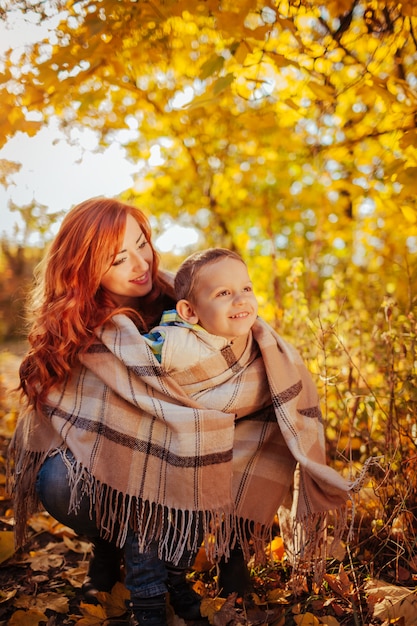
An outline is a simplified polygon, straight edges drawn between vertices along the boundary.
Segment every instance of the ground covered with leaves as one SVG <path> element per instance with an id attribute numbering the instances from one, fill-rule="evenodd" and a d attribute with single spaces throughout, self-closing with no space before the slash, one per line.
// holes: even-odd
<path id="1" fill-rule="evenodd" d="M 415 594 L 415 582 L 417 578 L 417 563 L 412 556 L 414 548 L 405 532 L 406 520 L 397 519 L 389 527 L 381 528 L 363 518 L 356 534 L 355 544 L 345 548 L 337 559 L 329 561 L 322 585 L 316 587 L 307 575 L 294 582 L 277 528 L 277 536 L 269 547 L 271 561 L 268 566 L 250 568 L 252 591 L 242 600 L 231 596 L 226 600 L 218 597 L 216 567 L 206 561 L 203 549 L 199 554 L 190 576 L 190 583 L 202 597 L 202 612 L 206 623 L 213 626 L 258 625 L 269 623 L 274 625 L 331 626 L 388 625 L 417 626 L 417 598 Z M 5 490 L 6 453 L 16 420 L 17 397 L 14 391 L 19 356 L 3 350 L 0 354 L 0 625 L 21 626 L 39 625 L 114 626 L 129 623 L 125 602 L 129 594 L 121 582 L 109 593 L 100 594 L 97 605 L 85 603 L 80 588 L 87 569 L 91 546 L 86 538 L 79 537 L 45 513 L 39 513 L 30 520 L 28 542 L 22 550 L 15 551 L 13 537 L 13 502 Z M 170 626 L 182 626 L 186 623 L 176 616 L 168 605 Z"/>

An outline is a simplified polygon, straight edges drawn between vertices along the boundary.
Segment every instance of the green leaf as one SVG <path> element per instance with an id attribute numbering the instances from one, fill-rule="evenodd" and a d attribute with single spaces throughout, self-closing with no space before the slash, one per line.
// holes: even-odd
<path id="1" fill-rule="evenodd" d="M 228 87 L 230 86 L 234 79 L 234 73 L 230 73 L 225 76 L 218 79 L 215 83 L 213 87 L 213 95 L 217 95 L 223 91 Z"/>
<path id="2" fill-rule="evenodd" d="M 214 74 L 220 72 L 224 65 L 225 59 L 221 56 L 215 54 L 202 65 L 200 73 L 200 77 L 202 80 L 206 79 Z"/>

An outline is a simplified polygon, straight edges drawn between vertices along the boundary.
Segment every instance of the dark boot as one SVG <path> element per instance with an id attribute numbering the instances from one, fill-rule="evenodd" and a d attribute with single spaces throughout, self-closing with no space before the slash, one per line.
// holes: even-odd
<path id="1" fill-rule="evenodd" d="M 243 553 L 240 547 L 235 547 L 231 552 L 227 562 L 223 556 L 219 563 L 219 574 L 218 581 L 219 595 L 226 598 L 233 593 L 237 593 L 239 597 L 243 597 L 245 593 L 249 591 L 250 587 L 250 575 L 244 557 Z"/>
<path id="2" fill-rule="evenodd" d="M 136 599 L 128 604 L 131 611 L 131 617 L 130 622 L 131 626 L 168 626 L 167 620 L 166 603 L 166 599 L 165 594 L 149 598 Z"/>
<path id="3" fill-rule="evenodd" d="M 186 578 L 186 570 L 169 566 L 167 566 L 168 579 L 167 580 L 167 585 L 169 593 L 169 601 L 177 616 L 185 620 L 202 620 L 200 608 L 202 597 L 192 589 Z"/>
<path id="4" fill-rule="evenodd" d="M 82 592 L 86 601 L 96 603 L 97 601 L 96 596 L 99 591 L 110 592 L 117 581 L 120 581 L 121 575 L 121 570 L 122 550 L 112 543 L 100 538 L 95 538 L 91 540 L 93 544 L 87 575 L 82 586 Z"/>

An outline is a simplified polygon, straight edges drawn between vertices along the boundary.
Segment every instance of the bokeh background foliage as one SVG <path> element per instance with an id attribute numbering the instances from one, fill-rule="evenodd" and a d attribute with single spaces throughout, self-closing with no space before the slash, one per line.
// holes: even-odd
<path id="1" fill-rule="evenodd" d="M 364 537 L 378 540 L 378 550 L 389 550 L 412 569 L 416 522 L 416 381 L 417 133 L 417 9 L 414 1 L 390 2 L 375 0 L 284 1 L 276 0 L 115 0 L 0 2 L 4 20 L 12 5 L 34 22 L 55 24 L 43 42 L 10 51 L 1 59 L 0 110 L 0 145 L 20 131 L 33 136 L 55 116 L 70 142 L 75 140 L 74 129 L 89 128 L 96 133 L 103 148 L 117 141 L 137 168 L 135 183 L 120 197 L 143 208 L 150 217 L 156 236 L 174 223 L 196 229 L 200 247 L 219 245 L 236 249 L 248 262 L 263 316 L 300 349 L 319 385 L 327 428 L 329 459 L 342 472 L 355 475 L 369 456 L 377 458 L 362 492 L 357 529 L 358 546 Z M 69 206 L 43 207 L 35 199 L 30 206 L 13 206 L 26 226 L 2 241 L 0 331 L 3 341 L 21 335 L 23 303 L 34 264 L 44 249 L 30 244 L 30 235 L 37 231 L 46 245 L 52 226 Z M 9 186 L 20 164 L 0 159 L 0 183 Z M 180 255 L 165 252 L 162 263 L 172 270 L 190 250 L 186 246 Z"/>

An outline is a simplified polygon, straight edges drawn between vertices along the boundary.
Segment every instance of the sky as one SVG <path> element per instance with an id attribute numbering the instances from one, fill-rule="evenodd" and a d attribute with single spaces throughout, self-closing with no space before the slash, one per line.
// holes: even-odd
<path id="1" fill-rule="evenodd" d="M 56 123 L 52 123 L 32 138 L 22 133 L 17 133 L 0 151 L 0 158 L 23 163 L 20 171 L 12 177 L 13 184 L 7 189 L 0 187 L 0 199 L 2 211 L 1 230 L 10 232 L 11 226 L 16 217 L 16 213 L 6 212 L 3 220 L 3 212 L 10 198 L 15 204 L 22 205 L 28 204 L 34 199 L 50 208 L 53 212 L 65 209 L 87 198 L 99 195 L 115 195 L 132 185 L 132 175 L 135 169 L 133 165 L 127 161 L 121 148 L 115 144 L 103 153 L 95 154 L 82 146 L 81 141 L 88 144 L 87 138 L 80 137 L 79 146 L 70 146 L 58 131 Z"/>
<path id="2" fill-rule="evenodd" d="M 53 212 L 67 210 L 72 206 L 86 199 L 96 196 L 115 196 L 133 185 L 133 177 L 138 169 L 137 165 L 127 160 L 123 148 L 116 142 L 103 152 L 97 152 L 97 138 L 92 130 L 73 130 L 71 146 L 66 137 L 59 132 L 57 120 L 51 119 L 49 125 L 38 132 L 36 136 L 30 137 L 23 133 L 18 133 L 0 149 L 0 159 L 21 163 L 21 170 L 10 178 L 13 184 L 6 189 L 0 184 L 0 235 L 13 236 L 14 226 L 18 220 L 18 213 L 9 211 L 8 204 L 10 200 L 19 206 L 23 206 L 35 200 Z M 34 21 L 23 21 L 17 11 L 8 11 L 6 22 L 0 20 L 0 56 L 9 48 L 13 48 L 17 53 L 22 46 L 40 39 L 48 28 L 53 27 L 54 22 L 38 24 Z M 197 243 L 196 231 L 173 226 L 154 242 L 160 251 L 181 252 L 182 246 Z"/>

